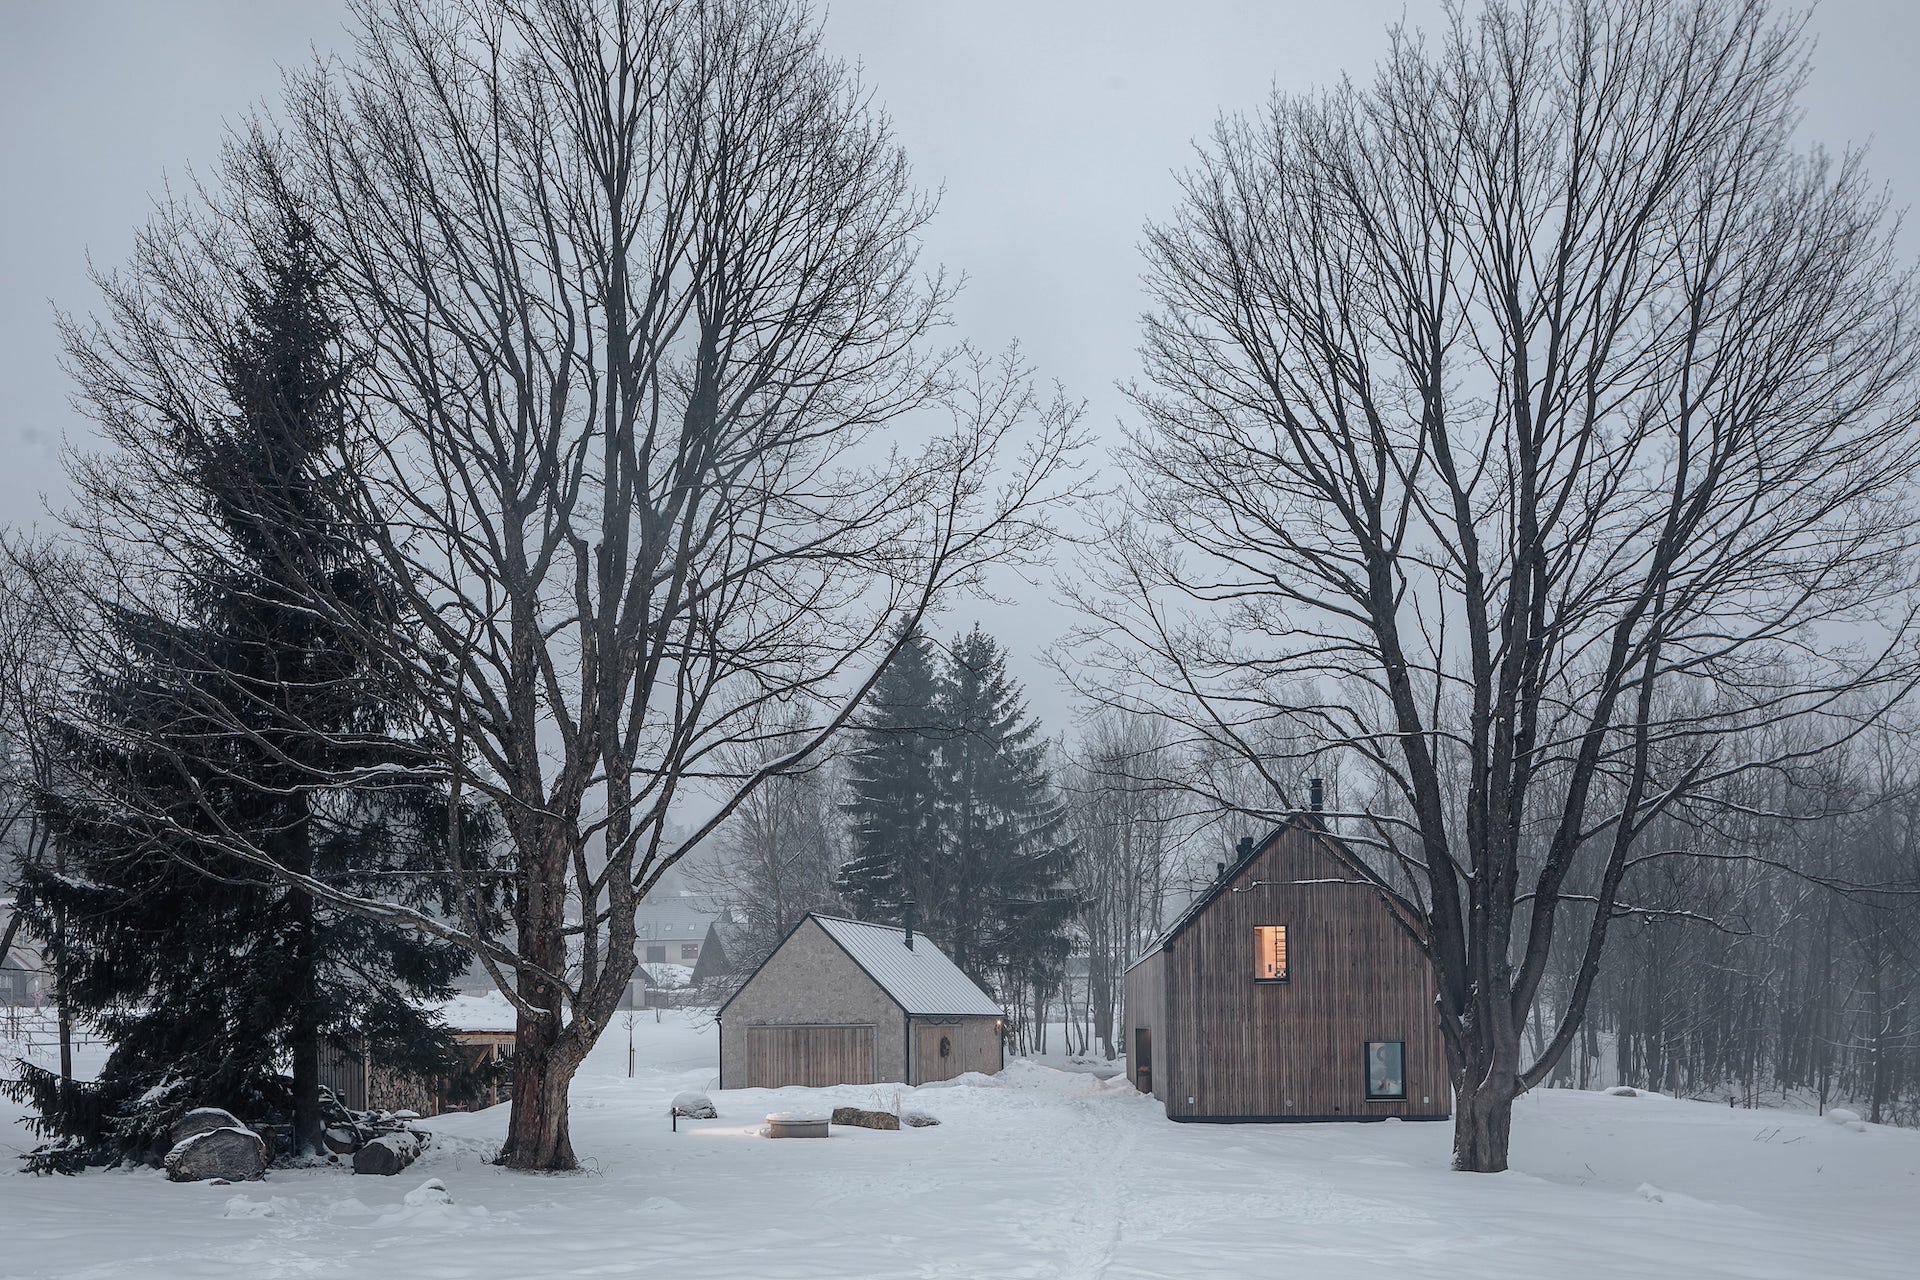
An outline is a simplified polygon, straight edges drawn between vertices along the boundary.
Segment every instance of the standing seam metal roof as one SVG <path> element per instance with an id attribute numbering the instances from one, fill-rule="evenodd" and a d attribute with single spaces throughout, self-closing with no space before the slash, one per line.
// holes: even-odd
<path id="1" fill-rule="evenodd" d="M 1002 1008 L 936 946 L 922 936 L 916 936 L 914 948 L 908 950 L 903 929 L 814 914 L 812 918 L 911 1016 L 999 1016 Z"/>

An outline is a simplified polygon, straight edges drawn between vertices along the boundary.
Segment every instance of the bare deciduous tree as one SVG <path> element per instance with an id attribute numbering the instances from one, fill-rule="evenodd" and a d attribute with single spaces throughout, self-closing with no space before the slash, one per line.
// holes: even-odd
<path id="1" fill-rule="evenodd" d="M 738 932 L 727 944 L 732 971 L 721 985 L 725 990 L 744 979 L 811 910 L 844 915 L 834 881 L 844 856 L 846 832 L 838 801 L 840 785 L 833 757 L 813 760 L 806 769 L 771 778 L 743 800 L 713 838 L 709 855 L 697 867 L 683 867 L 688 882 L 733 909 Z M 751 773 L 767 756 L 785 756 L 789 749 L 782 739 L 774 736 L 758 752 L 733 751 L 729 772 L 740 777 Z M 795 733 L 812 736 L 808 725 L 789 725 Z"/>
<path id="2" fill-rule="evenodd" d="M 1797 718 L 1816 750 L 1867 723 L 1912 683 L 1914 297 L 1882 202 L 1857 158 L 1796 153 L 1791 144 L 1806 47 L 1800 18 L 1775 19 L 1760 0 L 1490 0 L 1429 42 L 1400 30 L 1373 84 L 1274 99 L 1257 117 L 1224 120 L 1185 182 L 1181 211 L 1150 231 L 1144 425 L 1128 457 L 1137 496 L 1108 532 L 1116 554 L 1101 591 L 1086 590 L 1087 646 L 1106 700 L 1171 714 L 1260 767 L 1285 811 L 1295 762 L 1258 749 L 1279 725 L 1343 765 L 1346 835 L 1371 850 L 1353 874 L 1402 900 L 1435 972 L 1456 1105 L 1455 1166 L 1466 1171 L 1505 1168 L 1513 1099 L 1545 1079 L 1575 1034 L 1631 869 L 1678 852 L 1644 843 L 1650 824 L 1760 764 L 1791 768 L 1804 754 L 1748 755 L 1756 728 Z M 1562 927 L 1578 930 L 1576 975 L 1536 1056 L 1522 1062 L 1523 1031 Z"/>
<path id="3" fill-rule="evenodd" d="M 364 6 L 357 63 L 317 69 L 293 84 L 285 152 L 344 277 L 379 414 L 354 469 L 359 507 L 401 592 L 407 625 L 390 636 L 449 749 L 447 769 L 499 809 L 513 853 L 513 945 L 478 943 L 480 956 L 518 1009 L 513 1114 L 502 1161 L 528 1169 L 572 1168 L 566 1087 L 613 1016 L 634 966 L 634 908 L 663 870 L 765 781 L 804 759 L 846 716 L 886 659 L 897 626 L 992 564 L 1036 551 L 1075 436 L 1073 409 L 1038 399 L 1018 361 L 928 356 L 949 290 L 918 263 L 919 234 L 932 208 L 852 71 L 826 58 L 811 14 L 775 0 L 384 0 Z M 727 752 L 766 743 L 774 709 L 810 726 L 741 776 Z M 685 845 L 663 840 L 677 802 L 704 786 L 716 803 Z"/>
<path id="4" fill-rule="evenodd" d="M 1088 962 L 1086 997 L 1093 1033 L 1110 1059 L 1117 1055 L 1114 1022 L 1124 971 L 1163 927 L 1173 902 L 1185 795 L 1172 777 L 1175 765 L 1163 727 L 1145 717 L 1109 714 L 1096 718 L 1078 740 L 1061 775 L 1075 852 L 1071 883 L 1081 905 L 1078 923 Z"/>
<path id="5" fill-rule="evenodd" d="M 13 890 L 23 865 L 49 861 L 58 866 L 61 857 L 39 798 L 64 775 L 61 754 L 50 731 L 49 718 L 67 691 L 71 650 L 60 616 L 81 588 L 83 569 L 42 538 L 19 534 L 0 538 L 0 890 Z M 61 1080 L 72 1079 L 72 1018 L 65 999 L 57 1003 Z M 2 966 L 25 922 L 25 915 L 10 904 L 0 924 L 0 962 Z"/>

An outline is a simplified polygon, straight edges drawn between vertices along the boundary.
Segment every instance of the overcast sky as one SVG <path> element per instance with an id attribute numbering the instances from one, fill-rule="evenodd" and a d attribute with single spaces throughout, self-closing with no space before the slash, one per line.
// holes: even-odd
<path id="1" fill-rule="evenodd" d="M 1386 25 L 1403 14 L 1416 25 L 1436 23 L 1440 0 L 841 0 L 827 7 L 829 42 L 864 66 L 924 181 L 945 191 L 929 254 L 969 279 L 956 311 L 962 334 L 992 348 L 1018 337 L 1040 372 L 1088 401 L 1093 425 L 1108 431 L 1126 410 L 1113 385 L 1132 376 L 1139 298 L 1137 244 L 1143 220 L 1165 215 L 1173 199 L 1172 173 L 1220 110 L 1255 106 L 1273 85 L 1299 90 L 1369 70 L 1384 47 Z M 223 124 L 276 94 L 280 67 L 344 46 L 345 3 L 329 0 L 0 0 L 0 524 L 30 523 L 61 501 L 60 444 L 86 442 L 88 425 L 71 411 L 53 326 L 54 309 L 89 310 L 88 262 L 121 263 L 156 193 L 217 153 Z M 1807 137 L 1833 147 L 1871 141 L 1872 167 L 1901 207 L 1920 202 L 1920 79 L 1914 75 L 1920 7 L 1911 0 L 1828 0 L 1815 11 L 1816 67 L 1805 101 Z M 1056 723 L 1064 705 L 1035 656 L 1067 623 L 1057 609 L 961 610 L 941 630 L 978 615 L 1010 644 L 1037 709 Z"/>

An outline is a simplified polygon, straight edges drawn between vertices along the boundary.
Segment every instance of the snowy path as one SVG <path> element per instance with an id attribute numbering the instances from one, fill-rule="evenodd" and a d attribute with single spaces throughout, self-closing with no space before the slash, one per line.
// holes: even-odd
<path id="1" fill-rule="evenodd" d="M 635 1026 L 642 1068 L 627 1080 L 625 1029 L 616 1025 L 577 1083 L 573 1132 L 587 1172 L 551 1178 L 508 1174 L 483 1162 L 504 1127 L 504 1110 L 435 1122 L 442 1139 L 425 1161 L 397 1179 L 355 1179 L 339 1171 L 279 1172 L 250 1187 L 172 1186 L 150 1171 L 42 1180 L 0 1172 L 0 1277 L 126 1277 L 401 1277 L 661 1275 L 676 1280 L 844 1280 L 855 1277 L 1136 1280 L 1148 1277 L 1526 1277 L 1914 1277 L 1920 1270 L 1920 1134 L 1875 1128 L 1860 1134 L 1804 1116 L 1738 1111 L 1659 1099 L 1548 1092 L 1526 1101 L 1517 1122 L 1515 1173 L 1485 1179 L 1446 1173 L 1447 1126 L 1178 1126 L 1124 1085 L 1015 1062 L 1002 1079 L 912 1090 L 913 1104 L 942 1118 L 941 1127 L 895 1134 L 836 1129 L 828 1142 L 771 1142 L 756 1135 L 764 1112 L 800 1102 L 892 1105 L 892 1087 L 718 1094 L 722 1119 L 669 1129 L 665 1104 L 676 1090 L 713 1084 L 713 1031 L 677 1019 Z M 429 1177 L 444 1180 L 453 1203 L 408 1194 Z M 0 1159 L 27 1141 L 11 1124 L 0 1127 Z"/>

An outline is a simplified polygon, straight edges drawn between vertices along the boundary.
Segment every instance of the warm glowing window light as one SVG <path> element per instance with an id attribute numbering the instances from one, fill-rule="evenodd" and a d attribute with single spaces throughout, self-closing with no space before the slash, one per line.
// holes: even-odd
<path id="1" fill-rule="evenodd" d="M 1257 981 L 1285 981 L 1288 977 L 1287 926 L 1277 925 L 1273 926 L 1259 926 L 1255 928 L 1256 960 L 1255 977 Z"/>

